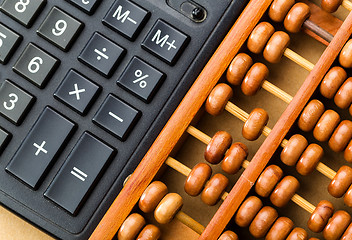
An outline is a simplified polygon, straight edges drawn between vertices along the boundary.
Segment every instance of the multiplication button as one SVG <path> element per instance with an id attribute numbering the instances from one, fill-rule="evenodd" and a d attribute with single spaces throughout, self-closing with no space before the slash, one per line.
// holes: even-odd
<path id="1" fill-rule="evenodd" d="M 149 102 L 154 94 L 158 87 L 161 83 L 165 76 L 163 73 L 158 70 L 137 57 L 133 57 L 133 58 L 130 62 L 118 81 L 118 84 L 122 87 L 126 89 L 142 99 L 147 102 Z"/>

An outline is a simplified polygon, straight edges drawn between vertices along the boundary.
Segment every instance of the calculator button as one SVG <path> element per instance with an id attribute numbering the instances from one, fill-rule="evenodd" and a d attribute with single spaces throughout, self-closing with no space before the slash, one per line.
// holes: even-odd
<path id="1" fill-rule="evenodd" d="M 34 102 L 35 98 L 20 88 L 9 81 L 5 80 L 0 88 L 0 114 L 17 125 L 21 123 L 24 117 Z"/>
<path id="2" fill-rule="evenodd" d="M 188 43 L 189 37 L 175 28 L 163 21 L 159 19 L 155 24 L 142 43 L 142 47 L 153 54 L 165 61 L 172 66 L 176 61 L 179 56 Z"/>
<path id="3" fill-rule="evenodd" d="M 122 34 L 124 36 L 131 40 L 134 40 L 136 36 L 145 23 L 150 14 L 145 10 L 139 6 L 132 2 L 128 0 L 117 0 L 112 6 L 104 18 L 103 23 L 108 26 Z"/>
<path id="4" fill-rule="evenodd" d="M 47 190 L 44 195 L 65 209 L 72 214 L 77 214 L 79 208 L 83 203 L 94 186 L 105 167 L 116 153 L 114 149 L 107 145 L 88 133 L 84 133 L 70 154 Z"/>
<path id="5" fill-rule="evenodd" d="M 100 87 L 89 80 L 74 70 L 70 70 L 65 77 L 63 81 L 54 94 L 54 96 L 65 103 L 72 108 L 77 111 L 82 115 L 87 113 L 89 106 L 91 106 L 97 95 L 99 91 Z"/>
<path id="6" fill-rule="evenodd" d="M 137 121 L 139 116 L 139 111 L 130 106 L 119 99 L 110 94 L 106 99 L 94 117 L 93 120 L 96 124 L 115 135 L 121 140 L 125 140 L 129 132 L 130 132 Z"/>
<path id="7" fill-rule="evenodd" d="M 69 2 L 82 10 L 88 14 L 93 14 L 93 13 L 97 7 L 101 0 L 66 0 Z"/>
<path id="8" fill-rule="evenodd" d="M 35 124 L 34 125 L 17 151 L 15 155 L 7 166 L 6 170 L 33 188 L 37 188 L 41 180 L 52 163 L 72 133 L 75 127 L 75 124 L 50 108 L 46 107 Z"/>
<path id="9" fill-rule="evenodd" d="M 90 66 L 100 73 L 106 77 L 110 77 L 115 69 L 115 67 L 125 53 L 124 49 L 110 40 L 98 33 L 94 33 L 94 34 L 78 57 L 78 59 L 89 66 Z"/>
<path id="10" fill-rule="evenodd" d="M 0 63 L 5 64 L 6 64 L 15 49 L 18 45 L 22 39 L 22 37 L 5 26 L 0 23 Z"/>
<path id="11" fill-rule="evenodd" d="M 0 153 L 4 150 L 11 137 L 11 135 L 7 132 L 1 128 L 0 129 Z"/>
<path id="12" fill-rule="evenodd" d="M 41 8 L 46 4 L 46 0 L 5 0 L 2 5 L 1 4 L 0 10 L 22 24 L 26 27 L 29 28 L 30 26 L 33 22 L 35 18 L 40 12 Z"/>
<path id="13" fill-rule="evenodd" d="M 118 81 L 118 84 L 122 87 L 128 90 L 132 93 L 139 97 L 144 101 L 149 102 L 163 79 L 164 79 L 165 75 L 161 72 L 155 68 L 140 59 L 134 56 L 130 62 Z"/>
<path id="14" fill-rule="evenodd" d="M 83 28 L 83 24 L 61 10 L 55 7 L 53 7 L 37 31 L 38 34 L 63 50 L 67 51 L 75 39 Z"/>
<path id="15" fill-rule="evenodd" d="M 13 68 L 15 72 L 16 72 L 36 85 L 41 88 L 43 88 L 47 81 L 50 77 L 59 64 L 59 60 L 53 57 L 31 43 L 30 42 L 17 61 Z"/>

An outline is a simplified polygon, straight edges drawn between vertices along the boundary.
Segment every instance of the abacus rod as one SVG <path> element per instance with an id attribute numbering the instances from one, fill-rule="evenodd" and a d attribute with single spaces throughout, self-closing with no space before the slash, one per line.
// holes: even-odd
<path id="1" fill-rule="evenodd" d="M 313 213 L 316 207 L 312 204 L 297 194 L 295 194 L 291 199 L 292 201 L 298 205 L 311 214 Z"/>
<path id="2" fill-rule="evenodd" d="M 205 227 L 195 220 L 185 213 L 181 211 L 179 211 L 175 216 L 175 218 L 185 225 L 189 227 L 191 229 L 196 232 L 200 235 L 204 231 Z"/>
<path id="3" fill-rule="evenodd" d="M 334 36 L 328 32 L 324 29 L 319 26 L 315 23 L 308 19 L 304 21 L 303 26 L 305 28 L 311 31 L 323 39 L 328 42 L 331 42 Z"/>
<path id="4" fill-rule="evenodd" d="M 288 48 L 286 48 L 284 52 L 284 56 L 285 56 L 302 67 L 309 71 L 312 71 L 314 67 L 314 64 L 309 61 L 301 56 L 295 52 Z"/>
<path id="5" fill-rule="evenodd" d="M 347 0 L 343 0 L 342 4 L 341 5 L 349 11 L 352 11 L 352 3 L 351 2 Z"/>
<path id="6" fill-rule="evenodd" d="M 279 98 L 288 104 L 292 101 L 293 97 L 284 91 L 273 84 L 266 80 L 265 79 L 262 85 L 262 88 Z"/>

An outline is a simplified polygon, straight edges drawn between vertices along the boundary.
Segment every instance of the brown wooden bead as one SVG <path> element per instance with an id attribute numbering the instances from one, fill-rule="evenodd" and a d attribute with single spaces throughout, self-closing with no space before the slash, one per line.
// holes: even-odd
<path id="1" fill-rule="evenodd" d="M 275 31 L 274 27 L 271 24 L 267 22 L 261 22 L 254 28 L 248 39 L 247 44 L 248 49 L 252 52 L 258 54 L 262 52 L 266 44 Z"/>
<path id="2" fill-rule="evenodd" d="M 121 226 L 118 232 L 118 239 L 121 240 L 135 240 L 136 237 L 146 223 L 145 219 L 139 214 L 135 213 L 133 213 L 127 218 L 126 219 Z"/>
<path id="3" fill-rule="evenodd" d="M 321 84 L 320 87 L 320 91 L 323 96 L 329 99 L 332 99 L 335 95 L 337 91 L 345 80 L 347 79 L 347 75 L 346 71 L 342 68 L 338 66 L 334 66 L 336 67 L 331 68 L 328 72 L 323 79 Z"/>
<path id="4" fill-rule="evenodd" d="M 294 224 L 289 218 L 285 217 L 281 217 L 277 219 L 269 231 L 265 238 L 265 240 L 285 240 L 293 228 Z"/>
<path id="5" fill-rule="evenodd" d="M 352 103 L 349 108 L 349 112 L 352 117 Z"/>
<path id="6" fill-rule="evenodd" d="M 220 236 L 218 240 L 239 240 L 238 235 L 235 233 L 231 231 L 227 231 L 225 232 Z"/>
<path id="7" fill-rule="evenodd" d="M 317 233 L 323 231 L 323 230 L 328 222 L 329 219 L 332 215 L 334 211 L 334 207 L 333 206 L 329 201 L 323 200 L 319 202 L 319 203 L 312 214 L 308 221 L 308 228 L 312 231 Z"/>
<path id="8" fill-rule="evenodd" d="M 183 205 L 183 200 L 181 196 L 179 194 L 175 193 L 169 193 L 163 198 L 156 208 L 154 212 L 154 217 L 158 223 L 162 224 L 166 224 L 172 221 L 172 220 L 178 212 L 179 212 Z"/>
<path id="9" fill-rule="evenodd" d="M 342 166 L 337 172 L 335 176 L 330 183 L 328 187 L 328 190 L 331 195 L 337 198 L 339 198 L 343 196 L 346 192 L 352 183 L 352 168 L 351 168 L 347 166 Z"/>
<path id="10" fill-rule="evenodd" d="M 268 77 L 269 71 L 267 67 L 264 64 L 260 63 L 255 63 L 250 69 L 247 73 L 241 85 L 241 89 L 244 94 L 248 96 L 251 96 L 256 94 L 256 93 L 261 87 L 263 83 L 266 79 Z"/>
<path id="11" fill-rule="evenodd" d="M 248 154 L 248 149 L 246 145 L 240 142 L 235 142 L 237 143 L 232 144 L 228 151 L 227 151 L 223 160 L 221 164 L 221 167 L 223 171 L 229 174 L 236 174 L 240 169 L 245 159 L 247 158 Z"/>
<path id="12" fill-rule="evenodd" d="M 291 176 L 285 176 L 279 183 L 276 187 L 273 192 L 270 196 L 270 199 L 273 204 L 278 207 L 284 207 L 290 200 L 294 195 L 299 188 L 300 186 L 299 182 L 295 177 Z"/>
<path id="13" fill-rule="evenodd" d="M 258 139 L 267 123 L 269 119 L 269 117 L 267 113 L 264 109 L 260 108 L 255 108 L 250 114 L 244 125 L 242 129 L 242 133 L 243 137 L 250 141 L 254 141 L 254 140 Z"/>
<path id="14" fill-rule="evenodd" d="M 161 232 L 159 228 L 154 225 L 150 224 L 148 224 L 148 225 L 144 227 L 140 234 L 138 235 L 137 240 L 158 240 L 161 236 Z"/>
<path id="15" fill-rule="evenodd" d="M 310 9 L 308 5 L 304 3 L 296 3 L 290 10 L 286 17 L 285 16 L 284 25 L 285 27 L 289 32 L 296 33 L 300 31 L 305 20 L 309 18 L 310 14 Z"/>
<path id="16" fill-rule="evenodd" d="M 226 77 L 228 82 L 233 85 L 240 85 L 242 82 L 246 74 L 250 68 L 253 64 L 253 62 L 252 58 L 248 55 L 244 53 L 240 53 L 236 55 L 236 56 L 232 61 L 228 68 Z"/>
<path id="17" fill-rule="evenodd" d="M 339 211 L 335 212 L 328 224 L 324 229 L 323 231 L 323 235 L 326 240 L 335 240 L 339 239 L 341 235 L 342 235 L 349 225 L 351 221 L 351 217 L 347 212 L 343 211 Z"/>
<path id="18" fill-rule="evenodd" d="M 289 166 L 295 166 L 297 162 L 304 151 L 308 145 L 308 140 L 307 142 L 306 138 L 299 134 L 296 134 L 291 137 L 284 148 L 283 149 L 280 155 L 280 158 L 283 163 Z"/>
<path id="19" fill-rule="evenodd" d="M 336 11 L 341 4 L 343 0 L 322 0 L 321 5 L 322 9 L 324 9 L 326 11 L 331 13 Z"/>
<path id="20" fill-rule="evenodd" d="M 301 130 L 307 132 L 312 131 L 319 119 L 322 115 L 324 112 L 325 108 L 323 104 L 323 103 L 318 100 L 314 99 L 315 100 L 310 101 L 304 109 L 300 116 L 299 120 L 298 121 L 298 125 Z"/>
<path id="21" fill-rule="evenodd" d="M 346 230 L 342 236 L 340 240 L 351 240 L 352 238 L 352 223 L 351 223 Z"/>
<path id="22" fill-rule="evenodd" d="M 320 239 L 312 237 L 313 238 L 309 238 L 309 240 L 320 240 Z"/>
<path id="23" fill-rule="evenodd" d="M 153 212 L 156 207 L 164 196 L 168 193 L 168 189 L 166 185 L 163 183 L 159 181 L 154 181 L 146 188 L 141 197 L 139 201 L 139 207 L 143 212 L 148 213 Z"/>
<path id="24" fill-rule="evenodd" d="M 216 85 L 208 97 L 206 102 L 205 103 L 205 108 L 208 113 L 214 116 L 218 115 L 224 111 L 226 105 L 231 98 L 233 94 L 233 91 L 231 87 L 226 84 L 222 83 L 221 83 L 217 85 Z"/>
<path id="25" fill-rule="evenodd" d="M 344 150 L 348 144 L 352 137 L 352 122 L 348 120 L 343 120 L 335 130 L 328 142 L 331 149 L 336 152 L 340 152 Z"/>
<path id="26" fill-rule="evenodd" d="M 224 131 L 218 131 L 212 138 L 208 145 L 207 146 L 204 155 L 205 160 L 212 164 L 217 164 L 221 161 L 224 156 L 224 155 L 230 146 L 232 142 L 232 138 L 230 134 L 228 132 Z"/>
<path id="27" fill-rule="evenodd" d="M 241 227 L 245 227 L 249 226 L 252 221 L 259 211 L 263 206 L 262 202 L 258 197 L 254 196 L 250 196 L 244 201 L 238 210 L 235 216 L 235 221 L 237 225 Z"/>
<path id="28" fill-rule="evenodd" d="M 279 167 L 275 165 L 270 165 L 262 172 L 255 185 L 255 190 L 258 195 L 264 197 L 268 197 L 282 177 L 283 176 L 283 172 L 280 167 Z"/>
<path id="29" fill-rule="evenodd" d="M 297 228 L 294 228 L 286 239 L 287 240 L 306 240 L 308 239 L 308 235 L 307 233 L 304 229 L 296 227 Z"/>
<path id="30" fill-rule="evenodd" d="M 344 152 L 344 159 L 349 162 L 351 163 L 352 161 L 352 140 L 351 140 L 346 148 Z"/>
<path id="31" fill-rule="evenodd" d="M 344 47 L 342 49 L 339 56 L 339 61 L 342 67 L 343 66 L 345 68 L 351 68 L 352 66 L 352 39 L 348 40 Z"/>
<path id="32" fill-rule="evenodd" d="M 265 236 L 268 231 L 277 218 L 278 217 L 278 213 L 277 212 L 274 208 L 268 206 L 264 206 L 259 212 L 254 219 L 250 225 L 249 230 L 252 235 L 257 238 L 261 238 Z"/>
<path id="33" fill-rule="evenodd" d="M 276 31 L 269 40 L 264 50 L 263 55 L 266 60 L 271 63 L 277 63 L 280 61 L 283 54 L 290 42 L 290 38 L 288 34 L 284 32 L 280 31 Z"/>
<path id="34" fill-rule="evenodd" d="M 352 102 L 352 77 L 351 77 L 347 79 L 340 88 L 334 98 L 334 101 L 336 105 L 340 108 L 345 109 L 349 108 Z"/>
<path id="35" fill-rule="evenodd" d="M 325 111 L 314 128 L 313 133 L 314 137 L 319 141 L 323 142 L 328 140 L 339 123 L 340 121 L 340 117 L 338 113 L 330 109 Z"/>
<path id="36" fill-rule="evenodd" d="M 200 194 L 204 187 L 206 183 L 209 179 L 212 173 L 212 170 L 210 166 L 204 163 L 199 163 L 193 168 L 191 172 L 188 176 L 185 182 L 184 189 L 187 194 L 191 196 L 196 196 Z"/>
<path id="37" fill-rule="evenodd" d="M 282 22 L 285 18 L 287 14 L 291 8 L 295 3 L 295 0 L 274 0 L 270 7 L 268 12 L 269 16 L 273 21 L 278 22 Z"/>
<path id="38" fill-rule="evenodd" d="M 352 207 L 352 184 L 348 189 L 344 197 L 344 202 L 348 207 Z"/>
<path id="39" fill-rule="evenodd" d="M 221 174 L 215 174 L 207 183 L 203 191 L 202 190 L 201 198 L 203 202 L 210 206 L 212 206 L 216 204 L 220 199 L 225 190 L 229 183 L 229 182 L 228 178 Z"/>
<path id="40" fill-rule="evenodd" d="M 302 175 L 307 175 L 314 171 L 319 162 L 323 156 L 324 153 L 323 148 L 316 144 L 310 144 L 303 153 L 300 158 L 296 166 L 296 170 Z"/>

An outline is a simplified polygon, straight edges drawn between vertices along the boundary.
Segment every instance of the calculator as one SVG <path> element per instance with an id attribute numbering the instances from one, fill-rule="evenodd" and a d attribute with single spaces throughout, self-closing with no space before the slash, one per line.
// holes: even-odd
<path id="1" fill-rule="evenodd" d="M 247 0 L 59 0 L 0 0 L 0 201 L 2 205 L 46 232 L 59 239 L 88 239 L 91 234 L 123 186 L 124 181 L 134 170 L 221 41 L 246 5 Z"/>

